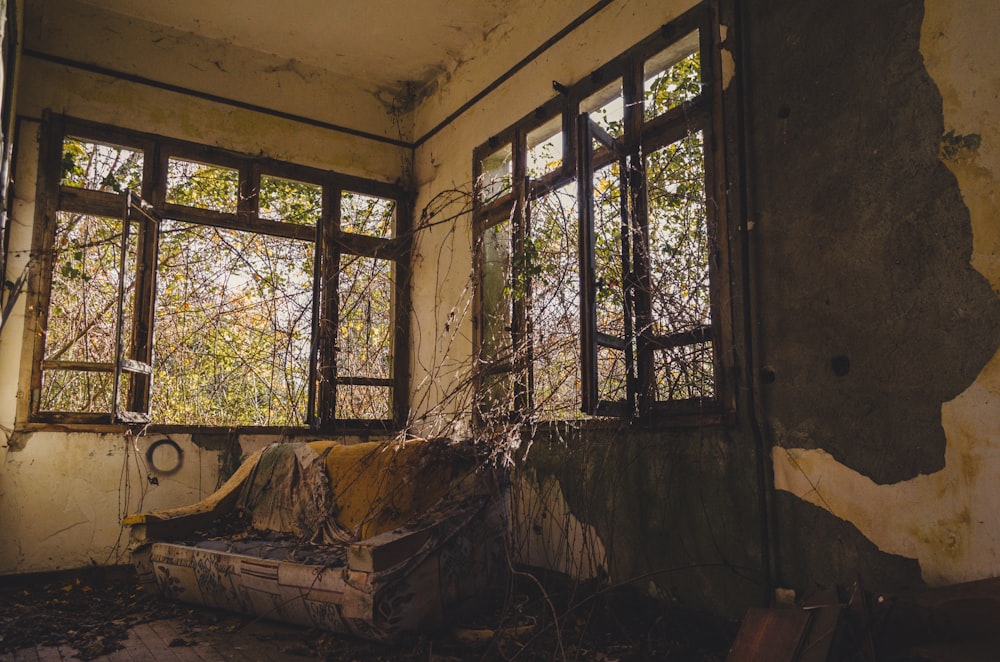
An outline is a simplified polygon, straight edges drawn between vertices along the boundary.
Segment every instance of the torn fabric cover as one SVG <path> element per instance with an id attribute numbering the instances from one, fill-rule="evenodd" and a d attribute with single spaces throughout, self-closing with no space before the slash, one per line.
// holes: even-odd
<path id="1" fill-rule="evenodd" d="M 325 468 L 325 455 L 319 455 L 306 444 L 291 444 L 275 443 L 262 455 L 250 478 L 244 485 L 237 504 L 238 509 L 244 513 L 253 529 L 293 535 L 303 541 L 318 543 L 345 542 L 352 538 L 351 534 L 338 526 L 333 516 L 333 501 Z"/>

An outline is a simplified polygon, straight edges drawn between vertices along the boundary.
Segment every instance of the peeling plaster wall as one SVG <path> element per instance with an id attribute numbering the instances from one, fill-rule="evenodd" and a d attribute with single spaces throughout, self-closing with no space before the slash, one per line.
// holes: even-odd
<path id="1" fill-rule="evenodd" d="M 860 571 L 867 584 L 892 588 L 908 583 L 944 584 L 1000 575 L 1000 349 L 1000 140 L 1000 59 L 994 37 L 1000 30 L 1000 13 L 994 3 L 929 0 L 881 6 L 866 2 L 837 3 L 818 12 L 790 2 L 755 3 L 752 12 L 753 45 L 769 44 L 753 55 L 754 169 L 759 184 L 755 220 L 761 268 L 759 299 L 764 368 L 771 384 L 764 386 L 780 521 L 783 575 L 791 585 L 848 580 Z"/>
<path id="2" fill-rule="evenodd" d="M 276 439 L 276 435 L 145 434 L 136 440 L 122 435 L 57 431 L 16 431 L 15 408 L 30 369 L 30 350 L 24 346 L 25 296 L 20 297 L 0 339 L 0 425 L 6 439 L 0 446 L 0 575 L 128 562 L 127 538 L 118 525 L 123 516 L 136 511 L 185 505 L 210 494 L 243 456 Z M 21 64 L 17 94 L 19 126 L 7 279 L 15 279 L 27 265 L 34 220 L 40 118 L 45 109 L 90 120 L 388 182 L 402 181 L 409 176 L 410 149 L 330 130 L 27 56 Z M 144 22 L 108 17 L 92 7 L 63 1 L 33 3 L 26 18 L 27 48 L 213 93 L 219 96 L 326 121 L 394 139 L 399 136 L 399 121 L 368 90 L 325 73 L 183 34 L 172 34 Z M 166 437 L 174 443 L 155 448 L 152 465 L 146 459 L 150 446 Z M 198 69 L 206 56 L 217 59 L 215 67 Z"/>
<path id="3" fill-rule="evenodd" d="M 1000 56 L 992 46 L 1000 18 L 992 3 L 954 0 L 818 3 L 757 0 L 743 3 L 747 62 L 724 52 L 724 76 L 746 73 L 746 114 L 755 350 L 767 468 L 773 471 L 777 581 L 800 589 L 861 578 L 876 591 L 994 576 L 1000 572 L 1000 452 L 1000 230 L 997 176 L 1000 171 Z M 518 543 L 522 559 L 583 578 L 606 575 L 612 583 L 630 582 L 656 595 L 734 613 L 760 598 L 765 581 L 756 451 L 745 389 L 740 391 L 737 424 L 699 429 L 597 429 L 536 440 L 519 485 Z M 473 148 L 551 97 L 551 80 L 573 83 L 694 3 L 616 0 L 420 146 L 411 166 L 427 228 L 414 239 L 412 407 L 423 434 L 466 434 L 471 393 L 467 383 L 472 350 L 471 160 Z M 183 465 L 151 486 L 142 459 L 154 436 L 132 443 L 121 435 L 51 432 L 14 435 L 0 451 L 0 574 L 116 561 L 117 520 L 128 510 L 185 503 L 210 491 L 235 458 L 271 440 L 170 436 L 183 452 Z M 535 24 L 514 41 L 504 25 L 483 36 L 483 53 L 446 72 L 412 116 L 396 117 L 357 83 L 130 20 L 119 26 L 163 36 L 152 56 L 135 43 L 105 40 L 89 61 L 393 138 L 422 136 L 591 4 L 542 0 Z M 24 266 L 33 218 L 36 119 L 44 109 L 387 181 L 411 176 L 407 150 L 29 58 L 23 62 L 17 108 L 22 115 L 8 279 Z M 26 366 L 21 345 L 23 301 L 0 340 L 0 423 L 11 429 L 18 375 Z M 88 52 L 70 16 L 29 24 L 38 48 L 64 56 Z M 219 55 L 218 66 L 193 68 L 198 50 Z M 84 23 L 104 20 L 66 0 Z"/>
<path id="4" fill-rule="evenodd" d="M 775 582 L 801 589 L 863 579 L 868 588 L 882 590 L 995 576 L 1000 572 L 1000 501 L 994 486 L 1000 475 L 1000 298 L 1000 229 L 997 187 L 1000 65 L 992 36 L 1000 32 L 1000 14 L 992 3 L 951 0 L 821 3 L 772 0 L 740 3 L 744 16 L 748 188 L 755 350 L 763 438 L 772 487 Z M 536 442 L 528 461 L 526 502 L 553 521 L 519 520 L 527 558 L 584 577 L 606 567 L 612 582 L 658 577 L 650 591 L 726 609 L 753 600 L 764 579 L 754 440 L 743 390 L 737 425 L 717 429 L 596 432 Z M 471 349 L 471 243 L 468 213 L 472 148 L 549 98 L 549 81 L 572 82 L 676 13 L 674 6 L 615 3 L 528 66 L 416 150 L 419 210 L 446 190 L 465 192 L 434 211 L 441 224 L 419 236 L 415 269 L 417 295 L 437 305 L 413 312 L 420 342 L 413 355 L 420 412 L 441 413 L 428 426 L 446 433 L 469 400 L 463 385 Z M 480 59 L 462 64 L 416 113 L 417 137 L 483 85 L 499 65 Z M 722 56 L 727 82 L 737 69 L 736 53 Z M 530 548 L 532 535 L 545 551 Z"/>

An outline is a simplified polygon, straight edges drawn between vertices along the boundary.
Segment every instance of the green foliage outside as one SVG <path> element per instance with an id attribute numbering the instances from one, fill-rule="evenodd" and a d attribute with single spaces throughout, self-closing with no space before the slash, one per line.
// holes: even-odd
<path id="1" fill-rule="evenodd" d="M 306 424 L 312 331 L 315 244 L 308 241 L 166 219 L 159 222 L 151 410 L 153 423 L 225 426 L 253 425 L 294 426 Z M 45 357 L 50 360 L 113 363 L 122 219 L 58 213 Z M 338 374 L 359 377 L 390 377 L 392 262 L 342 255 L 338 291 L 340 306 Z M 144 155 L 131 150 L 69 138 L 64 142 L 62 184 L 114 193 L 140 187 Z M 235 170 L 171 158 L 167 175 L 167 200 L 175 204 L 224 212 L 236 211 L 239 175 Z M 110 412 L 111 376 L 106 373 L 75 369 L 43 372 L 42 411 Z M 322 186 L 262 175 L 259 202 L 261 220 L 316 226 L 322 216 Z M 342 225 L 345 230 L 388 237 L 393 233 L 395 202 L 347 192 L 342 199 Z M 339 387 L 338 415 L 344 418 L 384 418 L 389 415 L 390 387 Z M 127 255 L 124 337 L 130 336 L 136 258 L 133 245 Z"/>
<path id="2" fill-rule="evenodd" d="M 522 250 L 510 256 L 511 268 L 503 294 L 506 300 L 529 301 L 534 409 L 529 415 L 538 420 L 563 420 L 580 418 L 580 346 L 577 182 L 571 182 L 558 189 L 542 193 L 529 203 L 529 235 Z M 680 140 L 643 156 L 647 182 L 649 245 L 645 257 L 650 266 L 653 329 L 636 329 L 660 336 L 699 329 L 710 324 L 709 241 L 706 213 L 704 144 L 702 132 L 694 130 Z M 617 337 L 625 336 L 625 275 L 622 260 L 621 194 L 619 164 L 615 161 L 593 173 L 596 274 L 596 308 L 598 331 Z M 654 360 L 657 399 L 666 400 L 711 397 L 714 393 L 713 359 L 710 342 L 657 351 Z M 692 53 L 664 70 L 650 72 L 645 85 L 644 116 L 648 120 L 695 98 L 702 92 L 699 53 Z M 606 400 L 622 400 L 626 393 L 626 359 L 622 351 L 600 347 L 598 355 L 599 396 Z M 619 85 L 594 94 L 590 117 L 612 136 L 623 136 L 623 110 Z M 528 147 L 529 176 L 536 179 L 552 169 L 563 158 L 561 140 L 541 138 Z M 485 343 L 500 346 L 491 336 L 510 335 L 503 328 L 487 328 Z M 497 295 L 485 292 L 485 306 Z"/>

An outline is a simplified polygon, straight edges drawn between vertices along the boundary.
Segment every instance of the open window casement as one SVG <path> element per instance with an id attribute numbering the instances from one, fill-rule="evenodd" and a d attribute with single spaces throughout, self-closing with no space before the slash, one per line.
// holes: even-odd
<path id="1" fill-rule="evenodd" d="M 581 288 L 580 292 L 581 360 L 581 410 L 589 415 L 630 417 L 635 410 L 636 386 L 634 371 L 634 301 L 631 285 L 634 229 L 630 221 L 629 206 L 629 160 L 619 142 L 590 118 L 589 114 L 583 113 L 578 118 L 579 251 Z"/>
<path id="2" fill-rule="evenodd" d="M 42 385 L 34 405 L 43 411 L 59 411 L 73 406 L 90 414 L 96 422 L 143 424 L 150 421 L 150 383 L 152 376 L 152 294 L 155 290 L 155 270 L 140 268 L 150 251 L 155 259 L 159 223 L 147 203 L 129 189 L 116 196 L 121 200 L 119 216 L 58 212 L 55 235 L 60 246 L 52 268 L 60 280 L 53 287 L 49 320 L 49 346 L 41 363 Z M 89 311 L 72 321 L 66 308 L 72 302 Z M 105 194 L 109 212 L 114 206 L 114 197 Z"/>
<path id="3" fill-rule="evenodd" d="M 138 268 L 143 262 L 140 252 L 153 251 L 152 263 L 156 262 L 155 256 L 159 223 L 153 214 L 151 205 L 130 190 L 123 192 L 125 208 L 122 230 L 118 291 L 113 391 L 112 399 L 113 409 L 112 423 L 143 424 L 150 422 L 150 392 L 152 376 L 152 294 L 155 290 L 155 270 Z M 131 310 L 127 304 L 127 274 L 134 274 Z M 130 251 L 133 233 L 135 237 L 135 251 Z M 124 337 L 126 326 L 130 329 L 129 338 Z"/>

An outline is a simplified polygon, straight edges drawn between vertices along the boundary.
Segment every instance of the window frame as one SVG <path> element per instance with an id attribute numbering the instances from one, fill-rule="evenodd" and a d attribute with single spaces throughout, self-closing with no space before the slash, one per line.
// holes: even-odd
<path id="1" fill-rule="evenodd" d="M 312 242 L 315 256 L 312 291 L 312 312 L 305 425 L 189 425 L 176 422 L 150 421 L 149 428 L 156 431 L 223 430 L 230 432 L 366 432 L 399 430 L 407 420 L 409 369 L 409 300 L 412 194 L 400 186 L 290 163 L 59 115 L 46 113 L 41 134 L 33 252 L 36 261 L 25 338 L 30 346 L 31 366 L 26 397 L 19 399 L 18 418 L 26 428 L 59 426 L 72 428 L 118 430 L 127 425 L 114 414 L 41 410 L 41 391 L 54 257 L 54 240 L 59 211 L 123 218 L 125 207 L 121 194 L 60 184 L 64 139 L 69 137 L 141 150 L 144 156 L 142 184 L 137 194 L 148 204 L 147 212 L 157 219 L 156 230 L 139 232 L 132 335 L 127 341 L 129 357 L 149 363 L 153 356 L 152 335 L 155 302 L 159 219 Z M 391 366 L 389 379 L 370 379 L 336 374 L 337 295 L 338 264 L 341 253 L 392 261 Z M 171 157 L 235 169 L 238 173 L 237 208 L 231 213 L 166 202 L 167 166 Z M 258 187 L 262 174 L 321 187 L 323 204 L 315 226 L 260 218 L 258 211 Z M 395 228 L 390 238 L 374 237 L 340 230 L 340 195 L 345 191 L 390 200 L 395 203 Z M 390 388 L 387 419 L 348 419 L 336 417 L 336 386 L 360 381 Z M 141 376 L 122 395 L 130 412 L 149 408 L 150 381 Z M 119 370 L 115 360 L 109 372 Z"/>
<path id="2" fill-rule="evenodd" d="M 557 87 L 560 94 L 473 150 L 473 182 L 479 182 L 482 175 L 481 161 L 508 140 L 513 147 L 513 188 L 506 196 L 484 202 L 475 194 L 473 204 L 473 227 L 476 239 L 477 283 L 482 284 L 484 264 L 480 252 L 485 231 L 506 217 L 512 223 L 512 256 L 525 240 L 530 219 L 528 203 L 540 189 L 556 187 L 577 180 L 579 204 L 588 189 L 580 168 L 601 167 L 617 158 L 636 159 L 641 165 L 641 176 L 627 176 L 632 218 L 626 219 L 635 232 L 648 232 L 645 154 L 678 141 L 692 129 L 703 132 L 711 326 L 698 338 L 712 338 L 714 398 L 656 401 L 653 350 L 671 339 L 656 337 L 650 332 L 649 266 L 641 251 L 632 249 L 630 256 L 638 265 L 637 283 L 626 289 L 626 321 L 636 327 L 633 346 L 624 348 L 636 367 L 628 367 L 629 391 L 626 402 L 601 402 L 596 393 L 596 350 L 598 337 L 591 312 L 582 310 L 580 355 L 583 385 L 576 398 L 587 418 L 569 419 L 569 423 L 598 424 L 608 418 L 624 418 L 640 424 L 673 425 L 701 425 L 734 422 L 736 413 L 734 349 L 738 343 L 730 309 L 732 282 L 730 211 L 727 193 L 735 188 L 734 166 L 727 169 L 726 131 L 736 124 L 732 109 L 722 107 L 723 94 L 719 10 L 713 1 L 700 3 L 573 85 Z M 697 30 L 703 89 L 696 97 L 647 120 L 643 108 L 644 64 Z M 533 424 L 565 424 L 568 420 L 529 421 L 517 414 L 532 408 L 531 283 L 527 283 L 524 299 L 510 301 L 512 343 L 520 360 L 497 367 L 483 352 L 486 324 L 481 287 L 477 288 L 475 354 L 480 376 L 509 372 L 513 381 L 514 406 L 509 419 Z M 616 80 L 621 78 L 625 116 L 617 155 L 610 149 L 582 155 L 584 141 L 581 102 Z M 537 181 L 529 181 L 525 167 L 528 132 L 562 116 L 563 163 Z M 594 281 L 586 279 L 586 222 L 580 225 L 581 310 L 593 299 Z M 478 392 L 482 393 L 483 376 L 476 379 Z M 511 278 L 518 278 L 514 264 Z"/>

